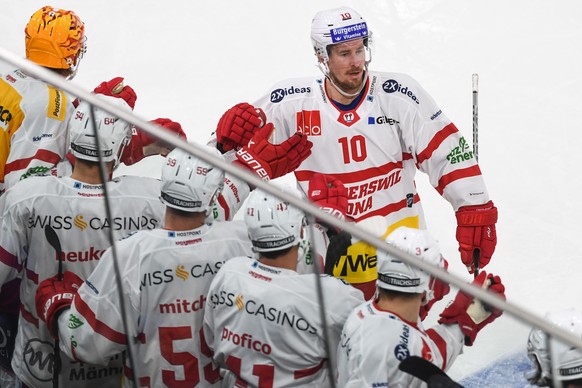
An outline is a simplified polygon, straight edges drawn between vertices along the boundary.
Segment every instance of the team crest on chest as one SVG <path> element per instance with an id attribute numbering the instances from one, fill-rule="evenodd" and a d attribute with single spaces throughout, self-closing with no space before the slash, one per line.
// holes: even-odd
<path id="1" fill-rule="evenodd" d="M 338 122 L 339 122 L 349 127 L 350 126 L 354 124 L 361 119 L 355 110 L 345 112 L 341 112 L 338 118 Z"/>

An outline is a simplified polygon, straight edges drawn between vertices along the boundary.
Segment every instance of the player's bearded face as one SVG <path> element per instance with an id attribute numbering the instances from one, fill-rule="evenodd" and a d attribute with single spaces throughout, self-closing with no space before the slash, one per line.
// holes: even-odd
<path id="1" fill-rule="evenodd" d="M 330 70 L 330 76 L 334 82 L 343 90 L 348 93 L 357 92 L 360 88 L 363 78 L 363 74 L 365 66 L 365 49 L 363 39 L 357 39 L 350 41 L 337 44 L 332 46 L 329 56 L 328 66 Z"/>

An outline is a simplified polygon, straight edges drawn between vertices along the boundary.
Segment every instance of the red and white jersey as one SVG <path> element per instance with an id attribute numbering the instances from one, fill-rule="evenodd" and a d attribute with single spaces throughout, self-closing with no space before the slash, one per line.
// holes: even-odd
<path id="1" fill-rule="evenodd" d="M 225 263 L 211 284 L 205 309 L 204 331 L 208 344 L 214 351 L 214 359 L 221 367 L 230 371 L 225 374 L 225 386 L 287 387 L 329 387 L 327 356 L 324 344 L 324 336 L 316 290 L 316 279 L 314 274 L 301 275 L 294 271 L 265 265 L 249 257 L 237 257 Z M 327 325 L 332 351 L 336 349 L 344 321 L 352 310 L 364 300 L 361 292 L 339 279 L 328 276 L 320 276 L 325 302 Z"/>
<path id="2" fill-rule="evenodd" d="M 73 100 L 66 92 L 27 75 L 17 69 L 4 69 L 0 75 L 0 193 L 12 186 L 22 178 L 26 177 L 29 168 L 34 168 L 33 173 L 42 173 L 48 171 L 64 159 L 69 143 L 67 127 L 69 119 L 74 109 L 72 104 Z"/>
<path id="3" fill-rule="evenodd" d="M 116 245 L 120 266 L 123 300 L 127 314 L 137 376 L 136 382 L 138 387 L 220 386 L 219 368 L 213 364 L 211 354 L 204 339 L 202 329 L 204 308 L 207 303 L 207 292 L 212 280 L 225 261 L 233 257 L 251 253 L 251 246 L 246 226 L 242 221 L 230 222 L 218 222 L 188 231 L 174 231 L 162 229 L 137 232 L 120 241 Z M 80 289 L 69 311 L 59 317 L 59 331 L 61 350 L 71 358 L 101 365 L 127 348 L 119 291 L 114 274 L 114 259 L 108 249 L 97 267 Z M 124 386 L 133 387 L 134 372 L 126 361 Z"/>
<path id="4" fill-rule="evenodd" d="M 462 351 L 464 337 L 458 325 L 437 325 L 425 331 L 420 322 L 416 323 L 406 321 L 390 311 L 381 310 L 372 300 L 356 308 L 346 321 L 341 336 L 341 341 L 337 350 L 338 387 L 362 388 L 367 387 L 414 388 L 428 386 L 424 382 L 405 372 L 400 371 L 398 367 L 402 360 L 410 356 L 420 356 L 446 371 Z"/>
<path id="5" fill-rule="evenodd" d="M 312 153 L 295 172 L 299 186 L 305 194 L 310 178 L 316 172 L 333 175 L 347 186 L 349 199 L 348 216 L 358 221 L 376 215 L 385 216 L 392 228 L 402 225 L 425 228 L 425 224 L 418 194 L 415 187 L 414 178 L 417 168 L 428 174 L 430 182 L 455 210 L 462 206 L 486 203 L 489 197 L 481 172 L 469 144 L 455 126 L 445 115 L 426 91 L 413 79 L 406 74 L 370 72 L 362 97 L 357 104 L 341 109 L 331 100 L 325 90 L 324 78 L 301 78 L 285 80 L 277 84 L 253 104 L 264 110 L 268 121 L 273 122 L 276 129 L 272 141 L 279 144 L 297 132 L 307 135 L 313 144 Z"/>
<path id="6" fill-rule="evenodd" d="M 69 177 L 59 178 L 48 176 L 28 178 L 11 187 L 2 197 L 4 209 L 0 234 L 0 286 L 17 277 L 22 277 L 20 292 L 20 320 L 12 366 L 18 377 L 31 387 L 51 386 L 53 360 L 53 340 L 44 323 L 36 316 L 35 295 L 39 282 L 58 273 L 58 257 L 55 250 L 49 243 L 45 234 L 45 227 L 50 224 L 60 241 L 63 270 L 72 271 L 85 280 L 98 263 L 103 252 L 110 247 L 109 230 L 113 229 L 113 238 L 118 239 L 134 231 L 159 227 L 163 221 L 164 207 L 159 199 L 160 181 L 152 178 L 124 176 L 107 183 L 112 219 L 106 217 L 102 185 L 89 185 Z M 62 387 L 118 384 L 121 377 L 122 365 L 119 356 L 109 367 L 97 367 L 72 361 L 63 357 L 60 381 Z"/>

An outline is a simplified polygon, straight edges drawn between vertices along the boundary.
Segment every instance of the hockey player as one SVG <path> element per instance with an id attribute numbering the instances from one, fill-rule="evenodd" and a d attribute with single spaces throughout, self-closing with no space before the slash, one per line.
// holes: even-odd
<path id="1" fill-rule="evenodd" d="M 301 190 L 307 194 L 308 182 L 314 173 L 329 174 L 346 184 L 349 200 L 347 217 L 357 221 L 378 215 L 386 218 L 391 231 L 400 226 L 426 228 L 420 199 L 413 182 L 417 168 L 428 175 L 431 183 L 455 210 L 458 225 L 456 234 L 462 261 L 473 274 L 476 255 L 480 269 L 489 262 L 496 246 L 497 209 L 491 201 L 480 169 L 467 141 L 426 91 L 412 78 L 406 74 L 368 71 L 372 56 L 372 33 L 363 17 L 354 9 L 344 7 L 318 12 L 312 20 L 311 39 L 323 77 L 284 79 L 252 104 L 238 104 L 225 113 L 219 122 L 216 133 L 218 143 L 225 149 L 235 148 L 249 140 L 262 115 L 276 126 L 272 141 L 277 143 L 295 133 L 305 134 L 313 144 L 312 153 L 294 172 Z"/>
<path id="2" fill-rule="evenodd" d="M 159 200 L 160 184 L 158 179 L 126 176 L 113 179 L 107 183 L 112 219 L 107 218 L 104 203 L 103 183 L 99 171 L 97 147 L 93 130 L 94 120 L 100 137 L 101 155 L 110 175 L 131 135 L 129 124 L 97 108 L 92 116 L 88 103 L 82 102 L 75 111 L 70 127 L 71 150 L 76 159 L 72 175 L 68 177 L 31 177 L 12 186 L 0 200 L 5 201 L 0 234 L 0 286 L 21 277 L 19 326 L 12 366 L 16 375 L 25 385 L 33 387 L 51 386 L 52 372 L 58 370 L 53 352 L 53 341 L 44 323 L 39 320 L 35 304 L 35 291 L 41 281 L 60 272 L 60 266 L 84 279 L 92 272 L 104 251 L 110 246 L 109 233 L 111 228 L 115 239 L 134 231 L 159 227 L 163 220 L 163 206 Z M 121 376 L 121 360 L 118 356 L 108 367 L 102 368 L 63 359 L 61 374 L 57 375 L 62 386 L 117 385 Z M 122 98 L 100 97 L 128 111 L 131 109 Z"/>
<path id="3" fill-rule="evenodd" d="M 362 293 L 339 279 L 327 276 L 319 277 L 326 308 L 327 327 L 322 326 L 320 312 L 315 290 L 317 280 L 313 274 L 299 275 L 296 271 L 299 248 L 304 226 L 304 213 L 287 203 L 256 189 L 249 197 L 244 217 L 253 248 L 259 255 L 258 259 L 239 256 L 225 263 L 211 284 L 205 309 L 204 332 L 209 346 L 214 352 L 214 359 L 222 368 L 226 369 L 225 386 L 325 387 L 330 385 L 327 370 L 328 366 L 324 330 L 328 330 L 331 349 L 335 351 L 343 322 L 352 309 L 363 301 Z"/>
<path id="4" fill-rule="evenodd" d="M 545 387 L 555 387 L 554 379 L 561 384 L 557 387 L 570 388 L 582 387 L 582 350 L 565 344 L 559 340 L 550 338 L 545 332 L 535 327 L 529 334 L 527 345 L 528 356 L 532 362 L 533 370 L 526 374 L 528 381 L 536 386 Z M 582 313 L 574 308 L 547 313 L 545 318 L 557 327 L 570 333 L 582 339 Z M 559 372 L 554 376 L 553 371 Z"/>
<path id="5" fill-rule="evenodd" d="M 74 109 L 74 98 L 66 92 L 28 75 L 23 70 L 2 66 L 0 70 L 0 147 L 0 194 L 20 180 L 29 176 L 50 171 L 51 174 L 61 176 L 70 174 L 70 165 L 65 157 L 69 147 L 67 125 Z M 70 80 L 75 76 L 86 49 L 84 22 L 72 11 L 44 6 L 32 15 L 25 29 L 26 58 Z M 139 129 L 134 129 L 130 145 L 126 148 L 121 160 L 124 164 L 130 165 L 151 154 L 167 153 L 163 144 Z M 109 81 L 103 82 L 93 90 L 97 93 L 123 98 L 133 109 L 137 97 L 133 89 L 123 84 L 123 77 L 116 77 Z M 154 122 L 184 138 L 185 136 L 181 129 L 163 122 Z"/>
<path id="6" fill-rule="evenodd" d="M 246 227 L 243 221 L 217 222 L 207 226 L 204 221 L 223 185 L 224 173 L 211 165 L 176 148 L 168 156 L 162 171 L 161 199 L 166 205 L 164 229 L 137 232 L 118 242 L 117 246 L 123 290 L 119 290 L 114 274 L 114 258 L 110 249 L 105 252 L 98 266 L 84 284 L 76 290 L 83 282 L 72 273 L 66 273 L 62 283 L 55 276 L 40 283 L 37 293 L 37 306 L 39 317 L 47 322 L 50 331 L 61 338 L 61 350 L 73 359 L 94 364 L 107 364 L 109 358 L 125 350 L 130 340 L 137 374 L 127 362 L 124 386 L 172 387 L 177 386 L 219 386 L 220 376 L 214 365 L 202 332 L 203 314 L 210 282 L 227 259 L 243 254 L 253 254 Z M 122 304 L 127 310 L 129 334 L 123 327 L 124 313 L 120 308 Z M 216 149 L 208 148 L 212 151 L 220 155 Z"/>
<path id="7" fill-rule="evenodd" d="M 426 387 L 421 380 L 399 370 L 400 362 L 410 356 L 422 357 L 445 371 L 462 351 L 463 344 L 472 345 L 478 331 L 502 314 L 499 310 L 486 311 L 478 301 L 470 308 L 473 298 L 459 293 L 453 303 L 442 312 L 439 324 L 425 331 L 419 321 L 419 310 L 429 289 L 430 276 L 426 273 L 381 250 L 378 254 L 377 298 L 356 308 L 348 318 L 343 329 L 338 350 L 338 387 L 386 386 L 393 387 Z M 433 265 L 442 265 L 442 259 L 437 242 L 429 236 L 428 231 L 399 226 L 387 239 L 388 243 Z M 486 281 L 490 283 L 489 289 L 503 296 L 504 287 L 499 278 L 482 271 L 473 283 L 481 286 Z"/>

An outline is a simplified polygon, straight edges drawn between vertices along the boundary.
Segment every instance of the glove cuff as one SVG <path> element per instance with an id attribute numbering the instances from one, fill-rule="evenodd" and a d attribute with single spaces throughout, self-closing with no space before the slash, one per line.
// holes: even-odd
<path id="1" fill-rule="evenodd" d="M 497 222 L 498 216 L 498 211 L 491 200 L 485 204 L 481 205 L 463 206 L 456 213 L 456 217 L 458 226 L 484 226 L 494 224 Z"/>

